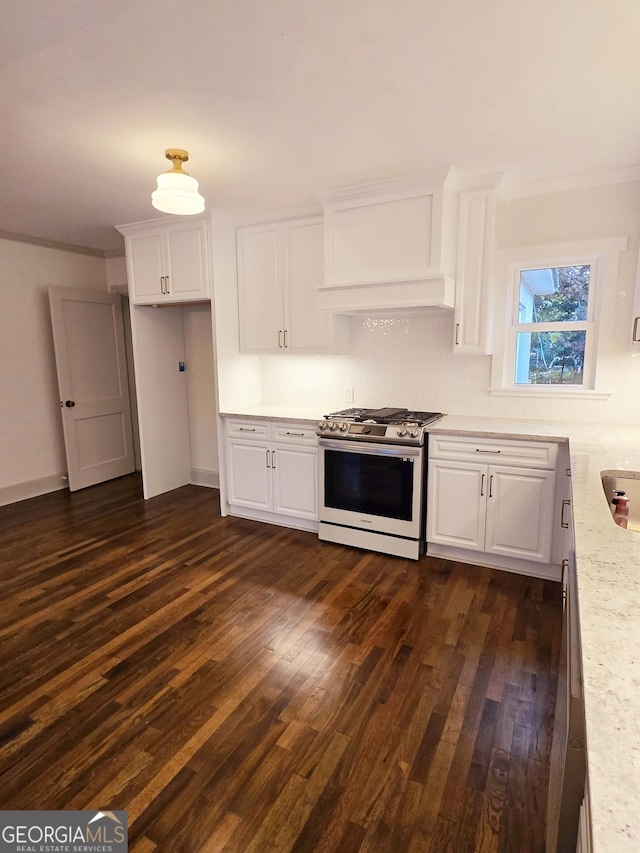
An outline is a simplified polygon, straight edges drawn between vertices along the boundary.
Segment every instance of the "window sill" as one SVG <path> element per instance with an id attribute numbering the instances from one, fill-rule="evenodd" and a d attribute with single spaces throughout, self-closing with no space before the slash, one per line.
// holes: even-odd
<path id="1" fill-rule="evenodd" d="M 528 387 L 516 386 L 505 388 L 488 388 L 488 390 L 493 396 L 526 397 L 538 398 L 540 397 L 566 399 L 608 400 L 611 396 L 611 392 L 603 392 L 590 389 L 583 389 L 563 387 L 559 386 L 555 387 L 548 387 L 540 385 Z"/>

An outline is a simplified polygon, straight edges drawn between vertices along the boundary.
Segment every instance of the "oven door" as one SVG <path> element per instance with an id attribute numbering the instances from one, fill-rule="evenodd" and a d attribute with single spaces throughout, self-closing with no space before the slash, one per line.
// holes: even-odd
<path id="1" fill-rule="evenodd" d="M 319 439 L 320 521 L 382 533 L 418 539 L 421 535 L 424 451 L 422 447 L 404 447 L 346 440 Z"/>

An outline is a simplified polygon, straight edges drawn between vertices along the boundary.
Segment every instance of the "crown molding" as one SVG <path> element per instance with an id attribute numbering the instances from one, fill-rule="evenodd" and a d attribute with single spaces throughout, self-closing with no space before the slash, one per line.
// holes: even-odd
<path id="1" fill-rule="evenodd" d="M 410 196 L 425 194 L 442 189 L 448 180 L 455 183 L 457 176 L 455 172 L 451 167 L 444 167 L 416 174 L 400 176 L 394 178 L 368 182 L 315 193 L 316 198 L 325 206 L 366 198 L 375 200 L 386 197 L 389 193 Z"/>
<path id="2" fill-rule="evenodd" d="M 286 220 L 291 220 L 315 217 L 322 217 L 324 211 L 322 207 L 318 205 L 309 205 L 292 208 L 287 208 L 256 213 L 247 213 L 237 215 L 234 220 L 237 226 L 247 226 L 265 224 Z"/>
<path id="3" fill-rule="evenodd" d="M 122 251 L 109 252 L 95 248 L 87 247 L 51 240 L 0 230 L 0 239 L 27 244 L 35 246 L 105 259 L 109 257 L 115 257 L 125 253 Z"/>
<path id="4" fill-rule="evenodd" d="M 505 181 L 500 190 L 501 199 L 512 199 L 523 198 L 538 195 L 550 194 L 586 188 L 632 182 L 640 180 L 640 164 L 619 169 L 540 181 L 534 181 L 518 184 Z"/>

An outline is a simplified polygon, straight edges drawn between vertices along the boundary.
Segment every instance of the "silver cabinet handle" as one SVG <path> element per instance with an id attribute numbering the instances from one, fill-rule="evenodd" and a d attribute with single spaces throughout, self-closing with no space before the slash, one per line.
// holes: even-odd
<path id="1" fill-rule="evenodd" d="M 500 454 L 502 450 L 490 450 L 477 448 L 476 447 L 475 452 L 493 454 Z"/>
<path id="2" fill-rule="evenodd" d="M 495 475 L 490 475 L 489 482 L 489 498 L 493 497 L 492 492 L 493 476 Z"/>
<path id="3" fill-rule="evenodd" d="M 284 332 L 284 348 L 288 348 L 288 344 L 287 337 L 288 330 L 285 329 Z"/>
<path id="4" fill-rule="evenodd" d="M 561 514 L 561 521 L 560 526 L 565 529 L 569 529 L 569 522 L 564 520 L 564 516 L 565 508 L 571 505 L 571 501 L 567 499 L 562 501 Z"/>
<path id="5" fill-rule="evenodd" d="M 160 277 L 161 287 L 161 293 L 164 294 L 165 292 L 165 287 L 164 283 L 165 277 L 163 276 Z"/>
<path id="6" fill-rule="evenodd" d="M 635 342 L 640 342 L 640 338 L 638 336 L 638 327 L 640 320 L 640 315 L 639 317 L 635 317 L 634 322 L 633 330 L 632 339 Z"/>
<path id="7" fill-rule="evenodd" d="M 166 289 L 165 291 L 168 295 L 170 292 L 170 278 L 167 274 L 167 276 L 165 276 L 165 287 Z"/>
<path id="8" fill-rule="evenodd" d="M 484 472 L 481 476 L 481 487 L 480 496 L 484 496 L 484 488 L 485 480 L 485 476 Z"/>
<path id="9" fill-rule="evenodd" d="M 266 467 L 268 468 L 272 467 L 270 465 L 270 452 L 267 448 L 266 453 Z"/>
<path id="10" fill-rule="evenodd" d="M 460 327 L 460 323 L 456 323 L 455 334 L 455 345 L 459 345 L 460 344 L 459 335 Z"/>
<path id="11" fill-rule="evenodd" d="M 276 451 L 274 449 L 272 452 L 271 450 L 272 456 L 272 466 L 271 466 L 274 470 L 276 467 L 275 459 L 275 455 Z"/>
<path id="12" fill-rule="evenodd" d="M 256 430 L 255 428 L 251 428 L 239 427 L 238 430 L 239 431 L 255 432 Z"/>
<path id="13" fill-rule="evenodd" d="M 278 344 L 279 348 L 282 348 L 282 330 L 279 330 L 278 333 Z"/>
<path id="14" fill-rule="evenodd" d="M 299 436 L 304 437 L 304 432 L 296 432 L 286 431 L 285 435 L 295 436 Z"/>

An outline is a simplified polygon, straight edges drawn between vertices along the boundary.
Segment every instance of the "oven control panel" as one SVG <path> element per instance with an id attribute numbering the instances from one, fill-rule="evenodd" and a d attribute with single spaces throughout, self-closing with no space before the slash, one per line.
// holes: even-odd
<path id="1" fill-rule="evenodd" d="M 389 425 L 364 422 L 352 422 L 328 419 L 319 422 L 316 432 L 320 436 L 357 440 L 382 441 L 386 443 L 409 444 L 418 445 L 423 443 L 424 432 L 421 426 L 411 423 Z"/>

